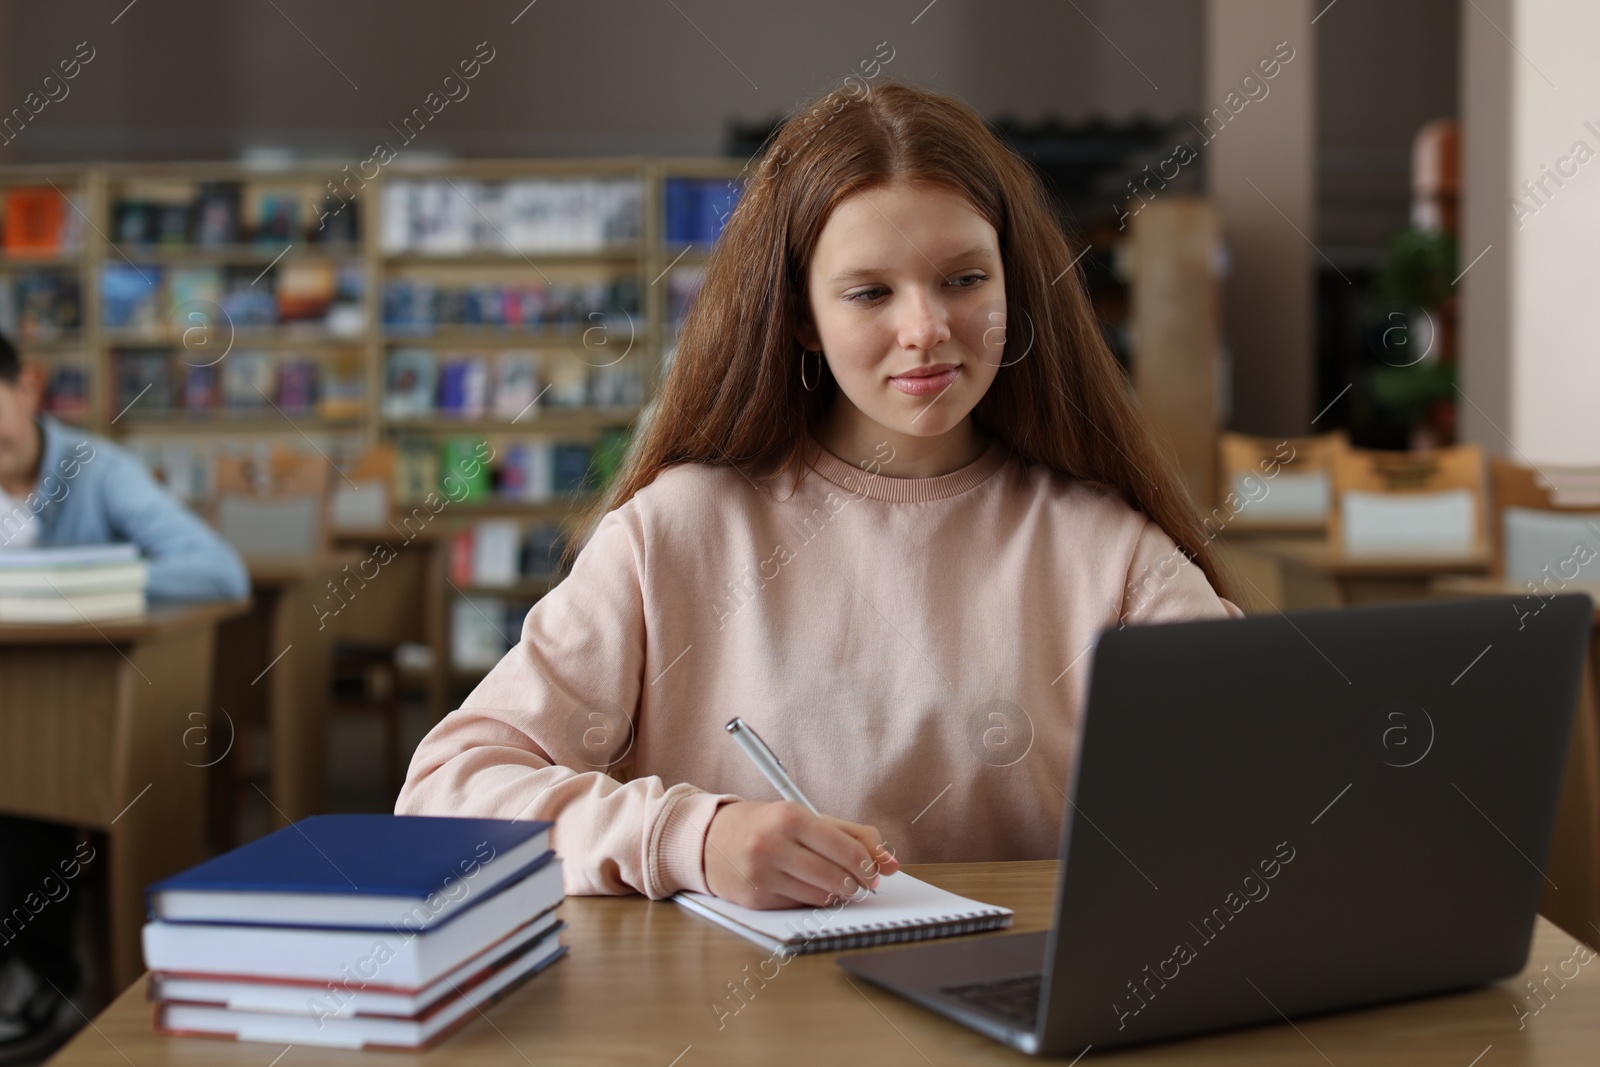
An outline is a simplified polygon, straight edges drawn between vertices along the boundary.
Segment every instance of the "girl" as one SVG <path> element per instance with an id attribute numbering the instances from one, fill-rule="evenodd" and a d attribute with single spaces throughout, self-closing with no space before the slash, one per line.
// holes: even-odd
<path id="1" fill-rule="evenodd" d="M 418 746 L 396 812 L 553 819 L 569 894 L 709 892 L 755 908 L 826 905 L 908 862 L 1050 858 L 1056 856 L 1089 649 L 1101 629 L 1131 623 L 1238 615 L 1196 512 L 1143 424 L 1100 332 L 1042 184 L 966 104 L 930 90 L 888 82 L 857 99 L 837 90 L 777 133 L 715 248 L 671 370 L 567 577 L 527 614 L 520 642 Z M 824 817 L 782 801 L 722 727 L 737 715 L 759 731 Z"/>

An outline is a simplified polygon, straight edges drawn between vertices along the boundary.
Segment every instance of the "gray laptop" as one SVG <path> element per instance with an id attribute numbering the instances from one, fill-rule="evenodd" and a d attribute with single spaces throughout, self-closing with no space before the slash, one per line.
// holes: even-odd
<path id="1" fill-rule="evenodd" d="M 1027 1053 L 1062 1056 L 1477 986 L 1519 972 L 1528 958 L 1585 658 L 1593 605 L 1585 594 L 1399 604 L 1106 631 L 1097 644 L 1065 817 L 1053 928 L 1048 932 L 968 938 L 842 956 L 841 967 Z"/>

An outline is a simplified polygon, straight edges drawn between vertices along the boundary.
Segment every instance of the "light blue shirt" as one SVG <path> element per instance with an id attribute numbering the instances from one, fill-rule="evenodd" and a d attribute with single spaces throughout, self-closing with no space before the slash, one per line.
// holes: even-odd
<path id="1" fill-rule="evenodd" d="M 148 596 L 153 600 L 203 601 L 244 599 L 250 592 L 249 574 L 237 551 L 155 479 L 136 455 L 111 442 L 40 413 L 37 420 L 41 431 L 41 460 L 36 491 L 16 507 L 37 515 L 39 547 L 118 543 L 135 543 L 148 562 Z M 23 515 L 8 516 L 14 525 Z"/>

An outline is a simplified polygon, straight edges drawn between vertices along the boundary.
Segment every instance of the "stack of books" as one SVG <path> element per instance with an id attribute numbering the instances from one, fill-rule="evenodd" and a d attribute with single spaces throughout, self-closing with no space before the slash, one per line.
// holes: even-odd
<path id="1" fill-rule="evenodd" d="M 147 565 L 133 544 L 15 549 L 5 547 L 5 541 L 21 523 L 39 521 L 24 503 L 0 516 L 0 623 L 77 623 L 143 615 L 146 609 Z"/>
<path id="2" fill-rule="evenodd" d="M 305 819 L 150 887 L 143 945 L 158 1032 L 340 1047 L 420 1048 L 433 1044 L 565 953 L 556 909 L 563 899 L 561 862 L 549 848 L 549 822 L 378 815 L 326 815 Z"/>

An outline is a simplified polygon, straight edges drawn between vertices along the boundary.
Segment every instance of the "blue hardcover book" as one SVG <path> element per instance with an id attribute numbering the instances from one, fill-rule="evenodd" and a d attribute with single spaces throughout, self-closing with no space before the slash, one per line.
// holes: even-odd
<path id="1" fill-rule="evenodd" d="M 409 929 L 434 928 L 550 860 L 550 822 L 367 814 L 312 816 L 150 886 L 146 892 L 150 919 L 171 922 L 227 923 L 388 929 L 403 916 Z"/>

